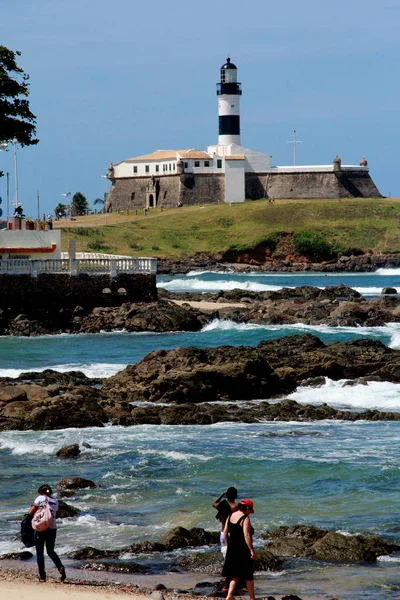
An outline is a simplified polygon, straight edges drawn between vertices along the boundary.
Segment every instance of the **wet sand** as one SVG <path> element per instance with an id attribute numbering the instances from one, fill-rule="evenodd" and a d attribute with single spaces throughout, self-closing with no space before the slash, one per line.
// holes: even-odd
<path id="1" fill-rule="evenodd" d="M 186 304 L 201 311 L 206 312 L 212 312 L 226 308 L 248 308 L 248 305 L 243 303 L 237 302 L 225 302 L 221 303 L 205 301 L 194 301 L 180 300 L 172 299 L 171 301 L 180 306 Z"/>

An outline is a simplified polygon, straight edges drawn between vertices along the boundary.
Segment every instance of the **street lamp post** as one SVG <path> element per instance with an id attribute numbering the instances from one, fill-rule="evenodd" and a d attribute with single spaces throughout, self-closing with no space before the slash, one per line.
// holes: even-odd
<path id="1" fill-rule="evenodd" d="M 14 137 L 12 141 L 12 142 L 14 146 L 14 163 L 15 185 L 15 208 L 16 210 L 19 206 L 18 189 L 18 174 L 17 153 L 17 145 L 18 141 L 16 137 Z"/>
<path id="2" fill-rule="evenodd" d="M 7 211 L 7 220 L 8 218 L 8 179 L 9 175 L 7 171 L 6 178 L 7 176 L 6 182 L 7 180 L 6 189 L 6 193 Z M 6 151 L 8 146 L 8 142 L 1 142 L 0 145 L 0 152 L 2 151 Z M 2 210 L 0 207 L 0 218 L 2 215 Z M 1 196 L 0 198 L 0 204 L 1 202 Z"/>
<path id="3" fill-rule="evenodd" d="M 104 205 L 105 223 L 106 225 L 107 223 L 107 205 L 108 187 L 108 176 L 106 175 L 101 175 L 101 177 L 105 179 L 105 188 Z"/>

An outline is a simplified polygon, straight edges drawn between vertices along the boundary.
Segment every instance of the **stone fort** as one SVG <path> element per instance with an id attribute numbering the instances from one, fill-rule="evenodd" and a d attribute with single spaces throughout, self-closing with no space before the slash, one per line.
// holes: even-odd
<path id="1" fill-rule="evenodd" d="M 152 153 L 127 159 L 110 165 L 107 176 L 112 183 L 105 210 L 112 211 L 225 202 L 234 203 L 263 198 L 276 199 L 322 199 L 372 197 L 382 197 L 370 175 L 367 161 L 363 158 L 358 165 L 342 165 L 341 159 L 336 155 L 331 165 L 287 166 L 271 166 L 271 156 L 243 147 L 240 138 L 240 98 L 242 94 L 241 84 L 237 80 L 237 68 L 229 58 L 220 70 L 220 81 L 217 86 L 219 127 L 218 144 L 201 151 L 194 148 L 181 150 L 158 150 Z"/>

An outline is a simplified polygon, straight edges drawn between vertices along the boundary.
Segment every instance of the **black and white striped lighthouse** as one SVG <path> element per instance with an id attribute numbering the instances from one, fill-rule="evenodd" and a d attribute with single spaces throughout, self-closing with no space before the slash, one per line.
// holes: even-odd
<path id="1" fill-rule="evenodd" d="M 237 68 L 228 57 L 226 63 L 220 68 L 220 82 L 217 86 L 219 124 L 219 130 L 218 145 L 228 145 L 235 144 L 240 145 L 240 97 L 242 93 L 241 84 L 237 82 Z"/>

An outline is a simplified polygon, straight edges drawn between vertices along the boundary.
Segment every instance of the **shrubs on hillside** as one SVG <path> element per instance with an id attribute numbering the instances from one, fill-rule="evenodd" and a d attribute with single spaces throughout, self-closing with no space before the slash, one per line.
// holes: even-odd
<path id="1" fill-rule="evenodd" d="M 337 256 L 337 252 L 335 252 L 331 243 L 326 239 L 324 235 L 316 231 L 308 231 L 304 230 L 294 234 L 293 239 L 293 243 L 296 254 L 312 259 L 323 260 L 328 260 Z"/>
<path id="2" fill-rule="evenodd" d="M 341 256 L 346 255 L 359 255 L 363 253 L 362 249 L 354 248 L 346 248 L 335 242 L 329 242 L 321 232 L 304 230 L 294 234 L 293 239 L 293 244 L 296 254 L 314 260 L 327 260 L 336 259 Z"/>

